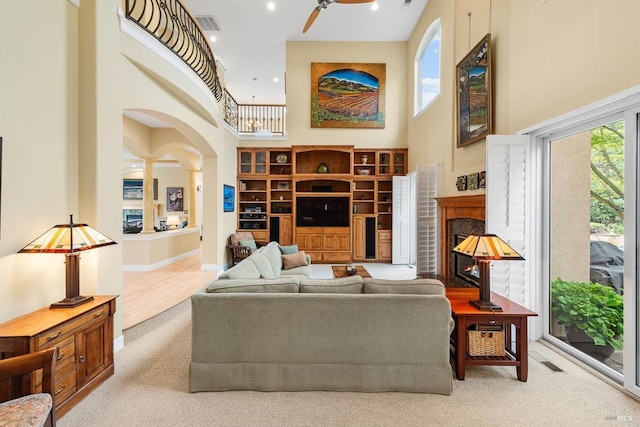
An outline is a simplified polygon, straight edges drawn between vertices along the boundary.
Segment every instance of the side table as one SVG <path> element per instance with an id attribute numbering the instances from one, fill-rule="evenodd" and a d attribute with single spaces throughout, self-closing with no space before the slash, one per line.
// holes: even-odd
<path id="1" fill-rule="evenodd" d="M 114 373 L 113 338 L 113 318 L 116 308 L 116 295 L 100 296 L 96 295 L 93 300 L 73 308 L 62 308 L 52 309 L 46 307 L 0 324 L 0 359 L 57 347 L 58 351 L 54 377 L 54 400 L 57 418 L 61 417 L 82 399 Z M 40 386 L 37 375 L 33 374 L 30 385 L 32 394 L 40 391 Z"/>
<path id="2" fill-rule="evenodd" d="M 468 302 L 479 298 L 479 288 L 446 288 L 446 295 L 451 304 L 452 316 L 455 322 L 455 328 L 451 336 L 452 348 L 452 357 L 457 379 L 464 380 L 466 365 L 493 365 L 516 366 L 517 378 L 526 383 L 528 374 L 528 331 L 527 318 L 537 314 L 507 299 L 492 292 L 491 301 L 502 307 L 503 312 L 496 312 L 480 311 Z M 502 325 L 505 333 L 505 356 L 469 356 L 468 351 L 468 337 L 467 330 L 471 325 L 488 323 L 495 322 Z M 515 347 L 512 342 L 511 336 L 512 324 L 515 328 Z"/>

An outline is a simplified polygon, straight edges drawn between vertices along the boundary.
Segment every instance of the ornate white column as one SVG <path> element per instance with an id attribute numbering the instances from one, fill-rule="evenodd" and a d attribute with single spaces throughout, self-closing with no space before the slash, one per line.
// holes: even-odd
<path id="1" fill-rule="evenodd" d="M 187 217 L 188 224 L 188 228 L 196 227 L 196 201 L 197 193 L 196 182 L 196 178 L 197 170 L 189 170 L 189 186 L 188 209 L 188 219 Z"/>
<path id="2" fill-rule="evenodd" d="M 152 158 L 144 158 L 143 185 L 143 227 L 141 233 L 154 233 L 154 212 L 153 197 L 154 159 Z"/>

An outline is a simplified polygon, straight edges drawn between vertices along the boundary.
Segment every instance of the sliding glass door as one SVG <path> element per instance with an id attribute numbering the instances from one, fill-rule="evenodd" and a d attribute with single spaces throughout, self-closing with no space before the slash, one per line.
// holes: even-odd
<path id="1" fill-rule="evenodd" d="M 629 201 L 625 200 L 625 122 L 620 114 L 570 131 L 565 135 L 549 138 L 549 284 L 549 330 L 551 335 L 566 344 L 589 363 L 614 376 L 623 375 L 625 361 L 623 349 L 626 343 L 624 329 L 624 288 L 635 283 L 625 283 L 624 276 L 625 249 L 635 251 L 635 239 L 631 235 L 631 241 L 626 241 L 625 224 L 625 208 Z M 626 309 L 634 310 L 633 306 Z"/>

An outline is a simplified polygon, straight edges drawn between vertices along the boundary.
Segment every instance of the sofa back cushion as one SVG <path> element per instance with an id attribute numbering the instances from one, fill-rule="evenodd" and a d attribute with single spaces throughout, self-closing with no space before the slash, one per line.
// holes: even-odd
<path id="1" fill-rule="evenodd" d="M 282 259 L 282 255 L 279 246 L 277 242 L 271 242 L 263 247 L 261 252 L 268 260 L 270 264 L 274 274 L 274 278 L 279 278 L 281 274 L 282 266 L 283 268 Z"/>
<path id="2" fill-rule="evenodd" d="M 364 279 L 364 294 L 410 294 L 433 295 L 445 295 L 445 287 L 441 281 L 434 279 L 395 280 L 391 280 L 370 278 Z"/>
<path id="3" fill-rule="evenodd" d="M 282 278 L 278 279 L 256 279 L 226 280 L 215 280 L 210 283 L 206 289 L 206 293 L 298 293 L 298 282 L 293 278 Z"/>
<path id="4" fill-rule="evenodd" d="M 260 278 L 260 273 L 255 265 L 248 257 L 239 263 L 229 269 L 225 271 L 219 275 L 218 279 L 256 279 Z"/>
<path id="5" fill-rule="evenodd" d="M 247 259 L 252 262 L 256 267 L 260 275 L 260 278 L 271 279 L 275 279 L 276 277 L 272 266 L 269 260 L 265 254 L 262 252 L 253 254 Z"/>
<path id="6" fill-rule="evenodd" d="M 310 279 L 304 278 L 300 280 L 300 293 L 331 293 L 354 294 L 363 294 L 363 279 L 359 276 L 351 276 L 337 279 Z"/>

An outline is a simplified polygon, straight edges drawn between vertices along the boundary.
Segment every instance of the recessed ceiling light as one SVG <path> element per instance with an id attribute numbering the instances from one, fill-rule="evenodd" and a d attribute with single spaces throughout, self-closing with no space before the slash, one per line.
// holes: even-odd
<path id="1" fill-rule="evenodd" d="M 273 1 L 270 1 L 269 3 L 268 1 L 267 8 L 272 11 L 275 10 L 275 3 Z"/>
<path id="2" fill-rule="evenodd" d="M 371 6 L 371 10 L 376 11 L 379 9 L 379 6 L 377 2 L 373 2 Z"/>
<path id="3" fill-rule="evenodd" d="M 272 80 L 275 82 L 279 82 L 279 78 L 276 77 Z"/>
<path id="4" fill-rule="evenodd" d="M 210 38 L 209 38 L 211 42 L 216 42 L 217 40 L 217 39 L 215 35 L 211 35 Z"/>

